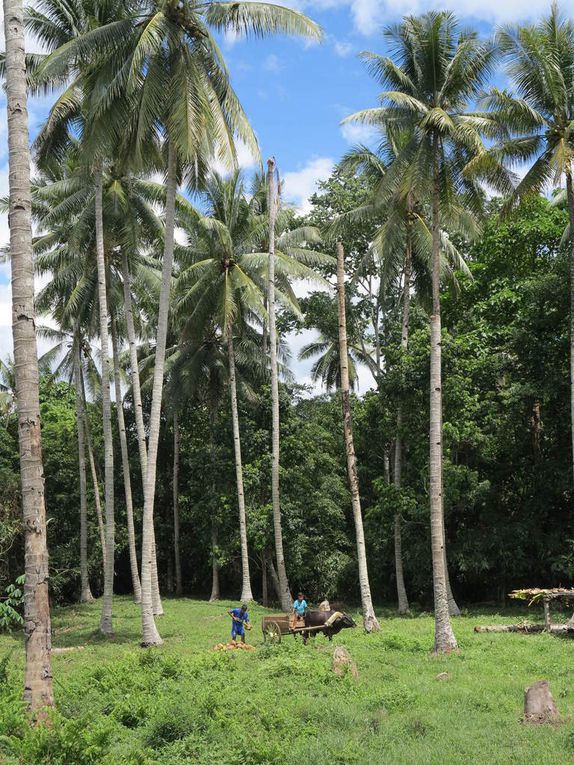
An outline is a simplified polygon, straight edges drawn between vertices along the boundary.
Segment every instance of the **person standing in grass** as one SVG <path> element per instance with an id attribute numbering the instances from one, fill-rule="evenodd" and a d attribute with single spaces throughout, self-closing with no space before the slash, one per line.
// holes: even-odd
<path id="1" fill-rule="evenodd" d="M 242 604 L 240 608 L 229 609 L 228 613 L 232 619 L 232 626 L 231 635 L 232 641 L 235 641 L 237 637 L 241 637 L 241 642 L 245 644 L 245 627 L 249 630 L 251 627 L 247 610 L 247 605 Z"/>

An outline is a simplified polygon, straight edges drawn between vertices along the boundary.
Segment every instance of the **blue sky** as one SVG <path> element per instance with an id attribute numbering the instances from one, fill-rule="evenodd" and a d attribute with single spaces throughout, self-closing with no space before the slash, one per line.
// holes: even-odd
<path id="1" fill-rule="evenodd" d="M 326 36 L 321 45 L 310 45 L 297 40 L 276 38 L 258 41 L 227 38 L 222 41 L 222 48 L 230 70 L 233 84 L 258 136 L 263 159 L 274 154 L 285 183 L 286 199 L 304 209 L 317 181 L 328 176 L 334 163 L 355 143 L 368 140 L 368 134 L 358 126 L 341 126 L 340 122 L 349 113 L 376 104 L 377 88 L 357 56 L 361 50 L 385 51 L 381 30 L 407 13 L 417 13 L 446 7 L 438 0 L 286 0 L 286 4 L 303 11 L 321 25 Z M 543 14 L 551 4 L 546 0 L 459 0 L 451 5 L 464 25 L 472 25 L 483 35 L 489 35 L 496 24 L 532 20 Z M 0 265 L 0 358 L 11 350 L 8 265 Z M 7 194 L 7 157 L 5 100 L 0 97 L 0 194 Z M 35 135 L 49 108 L 49 99 L 32 99 L 29 103 L 31 136 Z M 6 219 L 0 220 L 0 245 L 5 244 L 8 236 Z M 247 171 L 253 168 L 253 160 L 242 151 L 241 161 Z M 296 373 L 302 380 L 307 377 L 309 368 L 296 364 Z M 292 340 L 294 354 L 303 342 L 303 337 Z M 572 0 L 561 3 L 564 11 L 571 7 Z M 362 381 L 363 388 L 370 383 L 365 376 Z"/>

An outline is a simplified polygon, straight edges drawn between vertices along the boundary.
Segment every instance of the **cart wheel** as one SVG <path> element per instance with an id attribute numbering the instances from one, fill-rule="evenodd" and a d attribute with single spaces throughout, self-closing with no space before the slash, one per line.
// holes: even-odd
<path id="1" fill-rule="evenodd" d="M 264 635 L 264 640 L 265 642 L 269 641 L 271 643 L 281 643 L 281 633 L 279 625 L 277 622 L 269 622 L 265 624 Z"/>

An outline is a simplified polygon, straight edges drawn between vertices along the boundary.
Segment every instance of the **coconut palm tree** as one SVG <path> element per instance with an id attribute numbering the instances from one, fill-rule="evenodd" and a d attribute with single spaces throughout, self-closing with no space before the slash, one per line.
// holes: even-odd
<path id="1" fill-rule="evenodd" d="M 182 206 L 180 225 L 185 228 L 189 238 L 189 253 L 181 252 L 181 272 L 178 278 L 178 311 L 188 315 L 186 334 L 202 338 L 202 328 L 215 324 L 220 330 L 228 353 L 229 386 L 233 421 L 243 574 L 242 600 L 252 599 L 250 580 L 242 470 L 236 375 L 236 342 L 244 342 L 249 332 L 249 323 L 261 324 L 267 317 L 264 300 L 267 277 L 268 253 L 255 251 L 268 236 L 269 228 L 268 216 L 260 208 L 257 193 L 248 201 L 241 172 L 235 171 L 227 180 L 214 173 L 208 180 L 203 198 L 206 214 L 199 213 L 190 205 Z M 297 246 L 300 241 L 294 231 L 277 241 L 286 248 L 275 253 L 278 279 L 278 299 L 292 311 L 299 312 L 288 278 L 304 277 L 319 279 L 308 263 L 331 262 L 326 257 Z M 309 241 L 317 241 L 318 233 L 309 227 L 305 235 Z"/>
<path id="2" fill-rule="evenodd" d="M 497 37 L 513 92 L 492 89 L 486 99 L 486 104 L 494 113 L 504 136 L 493 152 L 514 166 L 529 163 L 529 168 L 510 196 L 507 208 L 532 194 L 539 194 L 551 183 L 557 186 L 565 181 L 564 196 L 569 216 L 569 231 L 565 234 L 570 248 L 571 270 L 571 339 L 570 346 L 572 462 L 574 470 L 574 180 L 572 164 L 574 159 L 574 22 L 561 14 L 557 3 L 553 3 L 549 15 L 535 25 L 506 27 L 498 30 Z"/>
<path id="3" fill-rule="evenodd" d="M 390 200 L 395 193 L 405 198 L 410 192 L 418 199 L 429 198 L 431 202 L 432 268 L 430 423 L 430 487 L 431 533 L 435 611 L 435 652 L 447 652 L 456 648 L 457 643 L 450 623 L 445 565 L 442 468 L 442 396 L 440 291 L 441 277 L 441 229 L 454 214 L 469 237 L 477 232 L 475 214 L 480 212 L 483 196 L 472 170 L 503 190 L 510 189 L 507 177 L 493 157 L 489 155 L 482 139 L 484 135 L 497 136 L 498 130 L 488 115 L 469 113 L 469 102 L 478 97 L 492 69 L 495 51 L 492 43 L 479 40 L 475 32 L 461 31 L 453 14 L 445 12 L 432 12 L 419 17 L 408 16 L 398 25 L 387 30 L 386 35 L 392 47 L 393 57 L 365 54 L 371 70 L 385 89 L 380 96 L 381 106 L 356 113 L 347 119 L 407 132 L 412 136 L 387 172 L 383 187 Z"/>
<path id="4" fill-rule="evenodd" d="M 151 0 L 134 5 L 131 28 L 121 20 L 112 22 L 62 46 L 44 65 L 43 75 L 59 76 L 71 60 L 97 55 L 106 72 L 114 71 L 96 111 L 108 135 L 125 133 L 127 123 L 132 125 L 136 162 L 142 155 L 142 144 L 159 129 L 165 144 L 166 191 L 164 252 L 158 318 L 144 501 L 142 560 L 142 614 L 143 644 L 159 644 L 161 639 L 153 618 L 151 588 L 155 484 L 174 245 L 176 189 L 182 173 L 187 175 L 190 186 L 195 189 L 205 175 L 209 161 L 215 155 L 227 163 L 235 158 L 234 136 L 240 136 L 256 154 L 256 140 L 229 82 L 227 70 L 210 30 L 258 36 L 279 32 L 319 39 L 320 29 L 300 13 L 273 4 L 244 2 L 230 3 L 213 0 L 206 3 L 184 0 Z"/>
<path id="5" fill-rule="evenodd" d="M 338 164 L 342 171 L 356 173 L 366 178 L 372 191 L 371 197 L 366 204 L 339 217 L 331 226 L 332 235 L 359 222 L 374 221 L 376 225 L 374 237 L 362 263 L 359 264 L 359 272 L 370 265 L 379 275 L 381 292 L 386 293 L 393 282 L 402 305 L 400 346 L 403 354 L 408 348 L 412 290 L 426 303 L 431 269 L 432 249 L 432 234 L 428 219 L 430 210 L 424 202 L 415 198 L 412 191 L 406 194 L 397 193 L 389 200 L 384 188 L 386 172 L 412 137 L 406 132 L 398 132 L 387 126 L 377 153 L 365 146 L 358 146 L 349 151 Z M 459 252 L 446 231 L 441 230 L 441 279 L 458 288 L 457 271 L 470 278 L 470 272 Z M 399 614 L 410 613 L 403 568 L 401 516 L 397 512 L 394 519 L 395 571 Z M 402 431 L 403 410 L 400 400 L 397 407 L 393 473 L 393 483 L 397 488 L 401 488 L 403 460 Z M 461 615 L 450 589 L 447 566 L 445 562 L 450 615 Z M 464 220 L 461 228 L 454 208 L 449 224 L 450 231 L 465 233 Z"/>
<path id="6" fill-rule="evenodd" d="M 341 390 L 345 444 L 348 473 L 356 535 L 357 555 L 364 628 L 368 632 L 381 629 L 373 608 L 368 570 L 358 478 L 357 464 L 354 446 L 351 415 L 346 323 L 345 288 L 344 251 L 342 243 L 337 242 L 337 284 L 339 331 L 339 351 Z"/>
<path id="7" fill-rule="evenodd" d="M 48 588 L 48 560 L 40 425 L 39 382 L 35 328 L 34 290 L 27 91 L 22 0 L 4 0 L 4 24 L 6 51 L 5 74 L 8 117 L 10 246 L 12 281 L 13 330 L 16 389 L 25 544 L 24 620 L 26 656 L 24 698 L 35 714 L 41 716 L 54 704 L 50 653 L 51 641 L 50 610 Z"/>

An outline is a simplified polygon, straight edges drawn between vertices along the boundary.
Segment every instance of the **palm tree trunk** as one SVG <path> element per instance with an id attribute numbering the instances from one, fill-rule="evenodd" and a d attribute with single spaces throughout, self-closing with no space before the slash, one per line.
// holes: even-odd
<path id="1" fill-rule="evenodd" d="M 219 563 L 217 556 L 218 535 L 217 520 L 215 513 L 212 513 L 211 524 L 211 552 L 212 574 L 212 587 L 209 602 L 214 602 L 220 599 Z M 216 467 L 215 444 L 215 426 L 216 412 L 212 406 L 210 413 L 209 447 L 211 468 L 211 484 L 212 496 L 215 500 L 216 492 Z"/>
<path id="2" fill-rule="evenodd" d="M 276 559 L 280 588 L 280 603 L 282 610 L 287 612 L 291 610 L 292 600 L 286 570 L 282 535 L 279 480 L 280 458 L 280 431 L 277 350 L 277 341 L 275 307 L 275 226 L 278 202 L 275 178 L 275 163 L 274 159 L 268 159 L 267 185 L 269 222 L 268 296 L 268 315 L 271 376 L 272 412 L 272 501 Z"/>
<path id="3" fill-rule="evenodd" d="M 4 0 L 5 55 L 9 158 L 9 210 L 12 300 L 12 324 L 15 366 L 22 501 L 25 536 L 24 623 L 26 658 L 24 699 L 38 717 L 44 717 L 42 710 L 54 704 L 51 667 L 51 627 L 48 588 L 48 562 L 39 404 L 39 379 L 35 328 L 29 144 L 23 16 L 22 0 Z"/>
<path id="4" fill-rule="evenodd" d="M 214 602 L 220 600 L 219 564 L 216 555 L 218 541 L 217 534 L 217 528 L 214 520 L 212 520 L 211 533 L 211 547 L 212 569 L 212 587 L 209 602 Z"/>
<path id="5" fill-rule="evenodd" d="M 346 455 L 354 521 L 355 525 L 360 587 L 364 626 L 367 633 L 381 628 L 374 612 L 370 587 L 359 489 L 356 457 L 354 448 L 350 402 L 350 394 L 346 322 L 344 271 L 344 252 L 342 243 L 338 242 L 336 247 L 337 253 L 337 283 L 339 327 L 339 353 L 341 377 L 341 388 Z"/>
<path id="6" fill-rule="evenodd" d="M 229 365 L 229 381 L 232 417 L 237 490 L 238 500 L 240 537 L 242 568 L 242 583 L 241 602 L 248 602 L 253 600 L 250 578 L 246 517 L 244 493 L 240 432 L 236 382 L 235 359 L 233 342 L 232 327 L 229 326 L 227 332 L 228 359 Z"/>
<path id="7" fill-rule="evenodd" d="M 114 577 L 115 529 L 114 508 L 114 461 L 111 413 L 108 332 L 108 310 L 104 245 L 102 170 L 100 164 L 95 171 L 95 219 L 100 331 L 102 373 L 101 378 L 102 410 L 104 445 L 104 475 L 106 552 L 104 568 L 104 591 L 100 624 L 100 631 L 105 635 L 111 636 L 113 632 L 112 617 Z"/>
<path id="8" fill-rule="evenodd" d="M 435 653 L 448 652 L 457 648 L 457 642 L 449 619 L 448 597 L 445 564 L 446 559 L 445 546 L 443 506 L 443 495 L 442 410 L 441 335 L 440 292 L 440 183 L 437 138 L 435 137 L 433 149 L 432 237 L 432 314 L 430 318 L 431 331 L 430 378 L 430 512 L 435 622 Z"/>
<path id="9" fill-rule="evenodd" d="M 179 467 L 180 449 L 179 426 L 177 412 L 174 412 L 173 419 L 174 441 L 173 483 L 173 500 L 174 544 L 175 576 L 175 591 L 177 596 L 182 596 L 182 591 L 181 557 L 180 556 L 180 531 L 179 508 Z"/>
<path id="10" fill-rule="evenodd" d="M 149 441 L 144 491 L 143 533 L 142 554 L 142 617 L 143 645 L 161 645 L 162 641 L 155 623 L 152 590 L 152 571 L 155 558 L 155 538 L 153 522 L 157 460 L 159 441 L 165 360 L 174 246 L 175 212 L 175 203 L 177 187 L 177 159 L 173 142 L 168 139 L 168 152 L 166 190 L 164 253 L 158 315 L 158 321 L 149 434 Z"/>
<path id="11" fill-rule="evenodd" d="M 147 450 L 143 412 L 137 350 L 137 342 L 134 324 L 131 294 L 131 283 L 128 258 L 125 249 L 122 253 L 122 275 L 124 298 L 124 307 L 130 362 L 130 372 L 138 446 L 143 485 L 145 485 L 145 478 L 147 467 Z"/>
<path id="12" fill-rule="evenodd" d="M 79 334 L 74 340 L 77 346 L 74 350 L 74 375 L 78 446 L 79 481 L 80 489 L 80 574 L 81 582 L 80 603 L 90 602 L 94 600 L 89 581 L 87 546 L 88 540 L 87 517 L 87 489 L 85 455 L 86 447 L 85 442 L 84 411 L 82 391 L 80 338 Z"/>
<path id="13" fill-rule="evenodd" d="M 395 567 L 399 614 L 405 615 L 410 612 L 407 594 L 404 579 L 404 573 L 402 551 L 402 541 L 401 518 L 400 513 L 395 513 L 394 523 Z M 412 263 L 412 253 L 410 231 L 407 229 L 407 241 L 405 253 L 403 309 L 401 339 L 401 349 L 404 355 L 408 347 L 410 316 L 410 290 Z M 402 419 L 403 413 L 402 402 L 399 402 L 397 409 L 397 433 L 395 443 L 394 484 L 397 489 L 401 489 L 403 448 L 402 443 Z"/>
<path id="14" fill-rule="evenodd" d="M 143 409 L 137 352 L 137 343 L 133 317 L 133 310 L 131 296 L 131 283 L 128 258 L 126 252 L 122 251 L 122 275 L 124 298 L 124 308 L 126 319 L 126 326 L 130 359 L 130 370 L 138 446 L 143 487 L 145 492 L 148 457 L 144 422 L 143 417 Z M 153 615 L 164 615 L 160 594 L 157 567 L 157 559 L 155 541 L 155 530 L 152 523 L 152 542 L 151 546 L 152 554 L 151 572 L 152 604 Z"/>
<path id="15" fill-rule="evenodd" d="M 121 453 L 127 521 L 128 545 L 134 602 L 137 604 L 141 603 L 141 586 L 139 577 L 135 533 L 129 457 L 122 398 L 117 336 L 114 322 L 112 321 L 111 328 L 116 409 Z"/>
<path id="16" fill-rule="evenodd" d="M 572 171 L 566 173 L 567 204 L 568 208 L 570 229 L 570 308 L 571 312 L 570 317 L 570 389 L 571 423 L 572 457 L 573 473 L 574 471 L 574 193 Z"/>
<path id="17" fill-rule="evenodd" d="M 82 401 L 84 416 L 84 426 L 88 455 L 93 487 L 95 504 L 102 556 L 103 569 L 105 570 L 106 551 L 105 538 L 105 531 L 101 504 L 100 489 L 100 485 L 97 473 L 93 449 L 89 421 L 86 410 L 86 402 L 84 382 L 81 367 L 80 372 L 82 391 Z"/>

